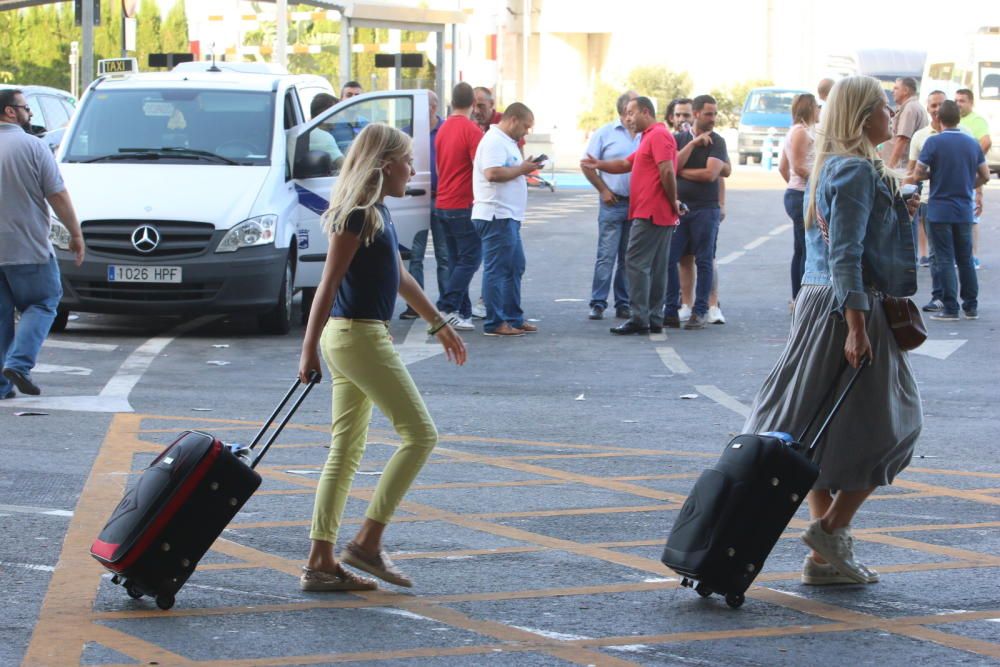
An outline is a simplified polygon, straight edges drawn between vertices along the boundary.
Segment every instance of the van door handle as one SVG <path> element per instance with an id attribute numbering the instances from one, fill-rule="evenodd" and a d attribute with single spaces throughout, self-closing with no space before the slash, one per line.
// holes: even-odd
<path id="1" fill-rule="evenodd" d="M 405 196 L 422 196 L 426 194 L 426 190 L 421 188 L 407 188 L 405 192 Z"/>

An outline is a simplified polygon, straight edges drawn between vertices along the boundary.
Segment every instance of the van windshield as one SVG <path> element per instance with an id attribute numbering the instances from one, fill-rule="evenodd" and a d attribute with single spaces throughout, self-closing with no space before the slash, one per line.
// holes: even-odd
<path id="1" fill-rule="evenodd" d="M 979 98 L 983 100 L 1000 100 L 1000 62 L 984 62 L 979 62 L 980 74 L 980 85 Z"/>
<path id="2" fill-rule="evenodd" d="M 89 95 L 76 124 L 64 158 L 68 162 L 122 161 L 127 162 L 159 160 L 170 163 L 188 163 L 258 165 L 269 165 L 273 122 L 273 96 L 267 92 L 226 91 L 190 89 L 161 89 L 97 90 Z"/>
<path id="3" fill-rule="evenodd" d="M 773 114 L 790 114 L 793 101 L 798 93 L 797 91 L 757 91 L 750 94 L 745 105 L 744 113 Z"/>

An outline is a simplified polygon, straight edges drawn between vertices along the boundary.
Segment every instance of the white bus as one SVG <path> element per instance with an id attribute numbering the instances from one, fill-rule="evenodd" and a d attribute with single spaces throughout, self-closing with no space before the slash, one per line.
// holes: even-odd
<path id="1" fill-rule="evenodd" d="M 952 45 L 936 49 L 928 54 L 921 85 L 921 99 L 925 101 L 928 94 L 935 90 L 941 90 L 953 99 L 956 90 L 965 88 L 973 91 L 975 98 L 975 111 L 984 117 L 989 125 L 993 145 L 987 157 L 992 172 L 1000 172 L 1000 26 L 982 27 L 969 40 L 956 40 Z"/>

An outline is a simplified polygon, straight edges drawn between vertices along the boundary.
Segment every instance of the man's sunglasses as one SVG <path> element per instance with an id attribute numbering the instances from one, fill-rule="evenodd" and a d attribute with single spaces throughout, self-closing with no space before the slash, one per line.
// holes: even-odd
<path id="1" fill-rule="evenodd" d="M 23 110 L 30 112 L 30 107 L 31 106 L 27 105 L 9 104 L 5 106 L 25 109 Z"/>

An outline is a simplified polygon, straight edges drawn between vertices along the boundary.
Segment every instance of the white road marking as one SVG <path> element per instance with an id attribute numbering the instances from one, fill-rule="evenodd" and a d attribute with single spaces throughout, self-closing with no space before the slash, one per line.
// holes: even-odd
<path id="1" fill-rule="evenodd" d="M 83 367 L 67 366 L 48 364 L 37 364 L 32 370 L 32 374 L 54 374 L 58 373 L 62 374 L 82 376 L 88 376 L 92 374 L 92 369 Z"/>
<path id="2" fill-rule="evenodd" d="M 714 385 L 696 385 L 696 389 L 702 394 L 723 406 L 744 417 L 748 417 L 750 413 L 750 407 L 738 401 Z"/>
<path id="3" fill-rule="evenodd" d="M 717 260 L 717 265 L 725 265 L 731 263 L 746 254 L 746 252 L 741 250 L 742 251 L 735 251 L 730 253 L 721 259 Z"/>
<path id="4" fill-rule="evenodd" d="M 397 350 L 405 365 L 409 365 L 444 353 L 444 349 L 438 342 L 427 335 L 421 320 L 414 320 L 411 324 L 403 343 L 397 346 Z"/>
<path id="5" fill-rule="evenodd" d="M 663 332 L 658 333 L 652 333 L 648 334 L 649 340 L 655 342 L 663 342 L 667 341 L 667 334 Z"/>
<path id="6" fill-rule="evenodd" d="M 562 641 L 570 641 L 591 639 L 591 637 L 571 634 L 548 631 L 521 626 L 511 625 L 510 627 L 551 639 L 554 639 Z"/>
<path id="7" fill-rule="evenodd" d="M 692 373 L 692 369 L 684 362 L 674 348 L 670 347 L 658 347 L 656 350 L 663 364 L 675 374 L 688 374 Z"/>
<path id="8" fill-rule="evenodd" d="M 0 505 L 0 511 L 25 514 L 36 514 L 52 516 L 67 517 L 72 517 L 74 512 L 60 509 L 29 506 L 9 505 Z"/>
<path id="9" fill-rule="evenodd" d="M 968 341 L 965 339 L 928 339 L 919 347 L 911 351 L 911 353 L 927 356 L 941 360 L 945 360 L 952 354 L 964 345 Z"/>
<path id="10" fill-rule="evenodd" d="M 111 344 L 90 343 L 55 339 L 47 339 L 43 344 L 44 347 L 61 349 L 68 349 L 86 351 L 100 351 L 109 352 L 117 350 L 119 346 Z"/>
<path id="11" fill-rule="evenodd" d="M 748 251 L 756 248 L 771 240 L 771 236 L 761 236 L 742 247 Z"/>
<path id="12" fill-rule="evenodd" d="M 54 566 L 39 565 L 35 564 L 0 561 L 0 568 L 5 567 L 15 567 L 37 571 L 50 572 L 54 572 Z"/>
<path id="13" fill-rule="evenodd" d="M 769 232 L 769 236 L 776 236 L 782 234 L 788 230 L 792 229 L 793 225 L 791 224 L 786 224 L 777 227 Z"/>
<path id="14" fill-rule="evenodd" d="M 221 315 L 208 315 L 184 323 L 170 330 L 164 335 L 149 339 L 129 355 L 98 395 L 38 397 L 13 399 L 4 402 L 5 407 L 21 408 L 26 407 L 87 412 L 111 413 L 135 412 L 128 399 L 132 390 L 161 351 L 179 336 L 222 317 Z"/>

